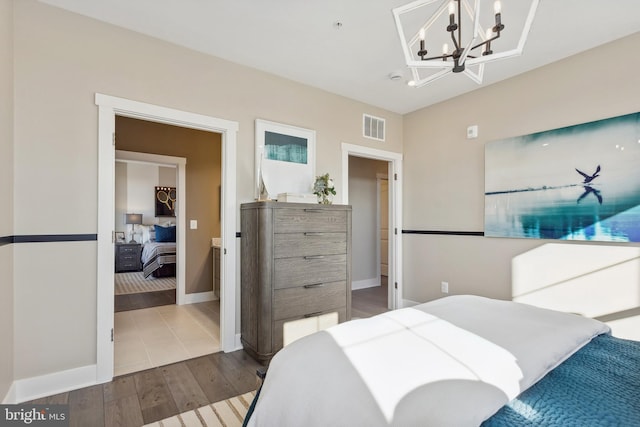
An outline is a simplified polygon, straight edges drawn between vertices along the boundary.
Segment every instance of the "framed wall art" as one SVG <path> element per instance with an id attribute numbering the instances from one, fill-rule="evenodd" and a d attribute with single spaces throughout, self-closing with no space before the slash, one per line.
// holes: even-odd
<path id="1" fill-rule="evenodd" d="M 175 209 L 177 197 L 176 188 L 174 187 L 169 187 L 155 186 L 155 217 L 175 217 Z"/>
<path id="2" fill-rule="evenodd" d="M 640 242 L 640 112 L 627 115 L 487 143 L 485 147 L 485 236 L 617 242 Z"/>
<path id="3" fill-rule="evenodd" d="M 309 194 L 315 178 L 315 131 L 308 129 L 257 119 L 255 129 L 255 197 L 260 200 L 267 194 L 269 198 L 275 198 L 281 193 Z"/>

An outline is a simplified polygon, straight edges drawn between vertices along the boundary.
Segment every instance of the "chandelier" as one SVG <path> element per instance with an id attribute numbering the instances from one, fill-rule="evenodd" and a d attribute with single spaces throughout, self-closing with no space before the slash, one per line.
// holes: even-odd
<path id="1" fill-rule="evenodd" d="M 482 0 L 474 0 L 472 5 L 469 0 L 417 0 L 392 10 L 402 46 L 406 64 L 411 71 L 413 79 L 409 82 L 410 86 L 420 87 L 437 80 L 450 73 L 463 73 L 480 85 L 483 79 L 484 67 L 486 63 L 521 55 L 525 43 L 540 0 L 532 0 L 526 17 L 520 22 L 522 30 L 516 47 L 500 52 L 494 52 L 495 41 L 499 39 L 503 32 L 517 35 L 517 29 L 510 27 L 506 30 L 503 22 L 501 1 L 494 1 L 492 17 L 488 19 L 489 8 L 481 8 Z M 442 49 L 433 49 L 439 42 Z M 515 1 L 510 5 L 515 7 Z"/>

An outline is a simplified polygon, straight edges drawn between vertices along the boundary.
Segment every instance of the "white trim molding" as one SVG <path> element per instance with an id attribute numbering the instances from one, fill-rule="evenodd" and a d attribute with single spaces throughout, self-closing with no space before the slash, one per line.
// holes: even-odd
<path id="1" fill-rule="evenodd" d="M 213 291 L 207 291 L 205 292 L 191 293 L 183 295 L 183 304 L 191 304 L 212 301 L 217 300 L 218 298 Z"/>
<path id="2" fill-rule="evenodd" d="M 352 281 L 352 285 L 351 287 L 352 291 L 357 290 L 376 287 L 381 286 L 380 276 L 373 278 L 355 281 Z"/>
<path id="3" fill-rule="evenodd" d="M 90 365 L 72 369 L 14 381 L 10 391 L 3 403 L 10 404 L 14 404 L 28 401 L 69 391 L 88 386 L 94 385 L 96 382 L 97 365 Z"/>
<path id="4" fill-rule="evenodd" d="M 342 142 L 342 182 L 341 195 L 342 203 L 348 204 L 349 196 L 349 156 L 361 157 L 385 161 L 389 164 L 388 169 L 390 201 L 389 206 L 389 266 L 388 278 L 389 288 L 395 290 L 390 306 L 394 309 L 403 308 L 402 288 L 402 175 L 403 154 L 392 152 Z M 393 288 L 397 282 L 397 289 Z"/>
<path id="5" fill-rule="evenodd" d="M 222 239 L 221 256 L 221 301 L 220 338 L 222 351 L 228 352 L 236 350 L 236 321 L 236 314 L 239 309 L 237 301 L 236 266 L 236 158 L 238 123 L 236 122 L 117 97 L 96 93 L 94 102 L 98 107 L 98 225 L 97 274 L 97 371 L 95 378 L 98 383 L 110 381 L 113 377 L 114 369 L 114 352 L 111 334 L 114 324 L 113 301 L 113 271 L 114 256 L 112 236 L 114 225 L 114 188 L 115 150 L 114 146 L 115 116 L 121 116 L 218 133 L 222 135 L 222 204 L 221 235 Z"/>

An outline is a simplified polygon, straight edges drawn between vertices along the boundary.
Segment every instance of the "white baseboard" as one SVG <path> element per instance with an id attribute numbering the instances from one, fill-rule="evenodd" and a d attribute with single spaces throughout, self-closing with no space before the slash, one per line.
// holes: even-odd
<path id="1" fill-rule="evenodd" d="M 242 350 L 243 348 L 243 346 L 241 340 L 241 334 L 236 334 L 235 337 L 235 347 L 233 351 Z"/>
<path id="2" fill-rule="evenodd" d="M 40 376 L 17 380 L 13 383 L 10 391 L 5 399 L 5 403 L 15 404 L 61 393 L 89 386 L 96 384 L 97 364 L 53 373 Z"/>
<path id="3" fill-rule="evenodd" d="M 6 395 L 2 401 L 2 404 L 11 404 L 15 402 L 16 402 L 15 382 L 13 382 L 10 387 Z"/>
<path id="4" fill-rule="evenodd" d="M 376 278 L 372 278 L 363 280 L 356 281 L 352 281 L 352 290 L 356 290 L 374 287 L 379 286 L 381 285 L 379 277 L 374 277 Z"/>
<path id="5" fill-rule="evenodd" d="M 185 294 L 184 300 L 183 304 L 191 304 L 211 301 L 219 299 L 212 290 L 207 292 L 193 293 L 189 294 Z"/>

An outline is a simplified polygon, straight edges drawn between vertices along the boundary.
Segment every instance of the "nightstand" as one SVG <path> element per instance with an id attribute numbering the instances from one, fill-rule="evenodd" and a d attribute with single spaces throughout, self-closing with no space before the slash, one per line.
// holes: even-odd
<path id="1" fill-rule="evenodd" d="M 122 243 L 120 244 L 115 244 L 115 272 L 138 271 L 142 270 L 141 259 L 141 253 L 142 245 L 137 243 Z"/>

